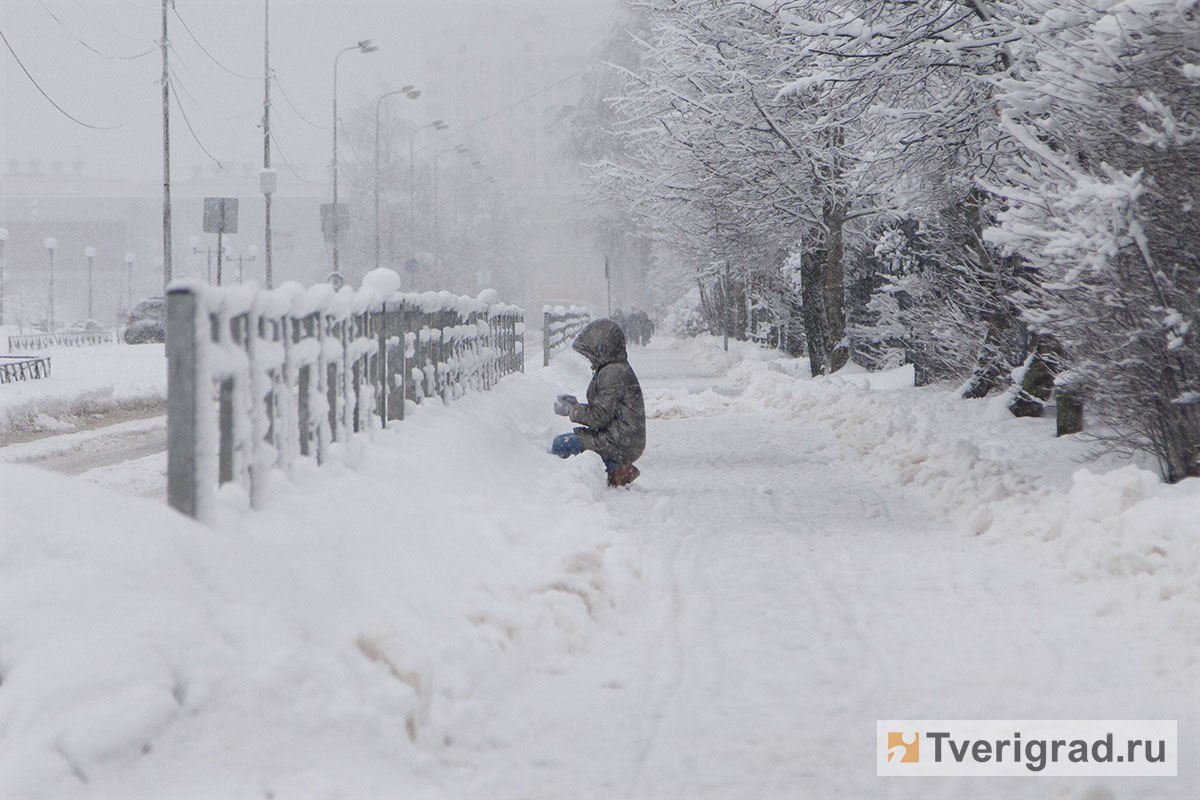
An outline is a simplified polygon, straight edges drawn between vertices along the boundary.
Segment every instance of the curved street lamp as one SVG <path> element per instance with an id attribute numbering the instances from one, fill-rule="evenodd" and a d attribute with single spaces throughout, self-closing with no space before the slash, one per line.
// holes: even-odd
<path id="1" fill-rule="evenodd" d="M 88 291 L 87 314 L 87 319 L 90 320 L 94 318 L 93 309 L 93 263 L 96 256 L 96 248 L 87 245 L 84 249 L 84 254 L 87 260 L 88 268 Z"/>
<path id="2" fill-rule="evenodd" d="M 331 220 L 333 239 L 332 259 L 333 263 L 333 274 L 340 277 L 339 258 L 339 241 L 340 237 L 338 207 L 338 136 L 337 91 L 338 61 L 344 53 L 356 50 L 363 54 L 374 52 L 380 49 L 369 39 L 358 41 L 356 45 L 342 49 L 336 55 L 334 59 L 333 76 L 333 157 L 332 166 L 332 199 Z"/>
<path id="3" fill-rule="evenodd" d="M 49 282 L 48 305 L 48 313 L 49 333 L 55 331 L 55 307 L 54 286 L 55 282 L 54 267 L 54 254 L 60 245 L 56 238 L 51 237 L 44 240 L 44 245 L 49 257 Z"/>
<path id="4" fill-rule="evenodd" d="M 131 252 L 127 252 L 123 258 L 127 266 L 127 308 L 132 311 L 132 286 L 133 266 L 135 259 L 135 255 Z"/>
<path id="5" fill-rule="evenodd" d="M 416 100 L 422 93 L 412 85 L 406 85 L 400 89 L 385 93 L 378 98 L 375 111 L 375 144 L 374 177 L 374 218 L 375 226 L 374 235 L 374 266 L 377 270 L 380 266 L 381 237 L 380 230 L 380 113 L 383 100 L 393 95 L 404 94 L 409 100 Z"/>
<path id="6" fill-rule="evenodd" d="M 450 127 L 442 120 L 438 119 L 427 125 L 417 127 L 412 130 L 409 136 L 410 150 L 410 226 L 409 234 L 410 238 L 410 249 L 414 256 L 416 248 L 415 229 L 416 205 L 415 164 L 415 140 L 417 133 L 423 130 L 432 129 L 438 131 L 445 131 Z"/>
<path id="7" fill-rule="evenodd" d="M 5 313 L 4 305 L 5 299 L 5 260 L 4 255 L 5 245 L 9 237 L 8 229 L 0 228 L 0 326 L 4 325 Z"/>

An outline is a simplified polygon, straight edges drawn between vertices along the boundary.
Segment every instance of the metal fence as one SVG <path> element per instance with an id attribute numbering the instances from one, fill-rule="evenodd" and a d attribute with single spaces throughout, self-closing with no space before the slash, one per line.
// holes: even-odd
<path id="1" fill-rule="evenodd" d="M 543 310 L 543 366 L 548 366 L 554 352 L 569 345 L 575 337 L 591 320 L 591 315 L 588 309 L 576 306 L 566 307 L 560 306 L 552 308 L 547 306 Z"/>
<path id="2" fill-rule="evenodd" d="M 447 402 L 469 391 L 490 389 L 504 375 L 524 370 L 524 313 L 515 307 L 441 293 L 398 295 L 382 301 L 368 289 L 335 291 L 326 284 L 304 289 L 295 284 L 272 291 L 187 286 L 170 289 L 167 298 L 168 418 L 168 503 L 193 518 L 210 519 L 219 485 L 242 484 L 253 508 L 262 505 L 266 474 L 304 457 L 323 464 L 355 434 L 405 417 L 405 400 L 417 403 L 433 398 Z"/>
<path id="3" fill-rule="evenodd" d="M 34 351 L 59 346 L 77 347 L 119 343 L 120 340 L 115 330 L 104 330 L 100 331 L 83 331 L 12 335 L 8 336 L 8 348 L 9 352 Z"/>
<path id="4" fill-rule="evenodd" d="M 49 357 L 0 355 L 0 384 L 45 378 L 50 376 L 51 361 Z"/>

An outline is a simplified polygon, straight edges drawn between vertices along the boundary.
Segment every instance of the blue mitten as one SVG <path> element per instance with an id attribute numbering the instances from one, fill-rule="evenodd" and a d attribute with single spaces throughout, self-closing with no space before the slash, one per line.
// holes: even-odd
<path id="1" fill-rule="evenodd" d="M 574 395 L 564 394 L 557 397 L 554 406 L 554 413 L 561 416 L 569 416 L 572 410 L 578 403 L 577 399 Z"/>

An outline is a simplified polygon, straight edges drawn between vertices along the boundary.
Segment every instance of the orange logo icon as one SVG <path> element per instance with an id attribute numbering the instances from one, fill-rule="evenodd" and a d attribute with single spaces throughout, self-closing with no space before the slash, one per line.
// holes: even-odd
<path id="1" fill-rule="evenodd" d="M 914 763 L 919 763 L 919 732 L 899 732 L 889 731 L 887 737 L 887 762 Z"/>

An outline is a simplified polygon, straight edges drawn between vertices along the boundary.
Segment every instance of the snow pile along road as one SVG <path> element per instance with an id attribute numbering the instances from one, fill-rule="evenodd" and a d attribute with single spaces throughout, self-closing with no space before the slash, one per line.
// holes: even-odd
<path id="1" fill-rule="evenodd" d="M 420 797 L 439 749 L 478 727 L 473 724 L 532 662 L 577 649 L 638 579 L 638 552 L 614 538 L 604 505 L 603 471 L 590 455 L 563 463 L 543 452 L 558 425 L 546 406 L 557 385 L 553 369 L 539 377 L 513 376 L 490 393 L 464 398 L 449 407 L 426 403 L 410 419 L 379 434 L 360 463 L 274 476 L 267 510 L 250 514 L 225 495 L 218 528 L 203 527 L 154 502 L 111 496 L 83 482 L 19 466 L 0 465 L 0 762 L 0 797 Z"/>
<path id="2" fill-rule="evenodd" d="M 0 385 L 0 445 L 29 440 L 43 436 L 92 428 L 165 413 L 166 383 L 166 357 L 162 344 L 114 345 L 86 347 L 57 347 L 38 353 L 51 357 L 51 374 L 49 378 Z"/>
<path id="3" fill-rule="evenodd" d="M 746 383 L 746 391 L 735 400 L 715 398 L 715 402 L 739 408 L 769 408 L 786 417 L 828 428 L 846 451 L 842 457 L 860 463 L 868 473 L 917 492 L 923 501 L 974 534 L 1004 537 L 1026 537 L 1045 547 L 1076 579 L 1103 582 L 1113 605 L 1138 599 L 1161 604 L 1165 612 L 1179 616 L 1180 630 L 1200 645 L 1200 539 L 1190 521 L 1200 519 L 1200 481 L 1165 486 L 1151 470 L 1110 458 L 1084 467 L 1088 445 L 1078 437 L 1054 438 L 1052 420 L 1015 419 L 1003 408 L 1003 400 L 965 401 L 940 388 L 912 389 L 910 367 L 893 374 L 849 374 L 814 380 L 795 380 L 781 362 L 745 361 L 732 371 Z"/>

